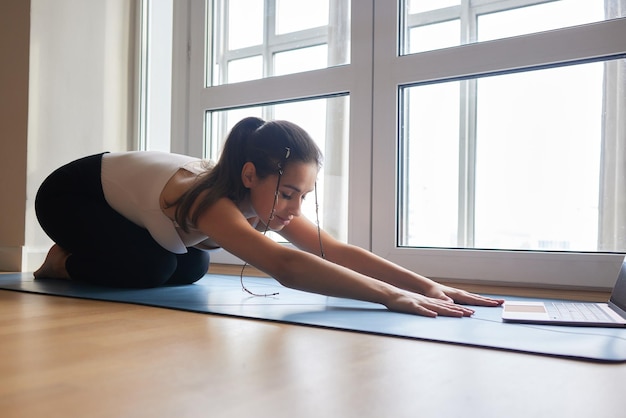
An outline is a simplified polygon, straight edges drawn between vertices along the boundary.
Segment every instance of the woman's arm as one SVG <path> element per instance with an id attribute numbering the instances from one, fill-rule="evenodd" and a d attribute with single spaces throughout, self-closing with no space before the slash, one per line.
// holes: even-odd
<path id="1" fill-rule="evenodd" d="M 196 226 L 223 248 L 278 280 L 282 284 L 288 287 L 324 295 L 357 299 L 382 304 L 391 310 L 428 316 L 444 315 L 451 316 L 467 316 L 472 314 L 473 310 L 455 304 L 448 300 L 427 297 L 419 294 L 406 291 L 383 281 L 374 279 L 344 266 L 330 262 L 307 252 L 288 248 L 279 244 L 259 233 L 251 226 L 231 200 L 222 198 L 201 215 Z"/>
<path id="2" fill-rule="evenodd" d="M 326 259 L 330 261 L 370 277 L 375 278 L 399 288 L 418 293 L 435 298 L 469 304 L 491 306 L 496 306 L 502 304 L 504 300 L 497 300 L 470 293 L 456 288 L 442 285 L 432 280 L 400 266 L 359 247 L 343 243 L 321 230 L 321 239 Z M 317 227 L 305 218 L 297 218 L 282 233 L 286 238 L 303 250 L 320 255 L 320 247 Z"/>

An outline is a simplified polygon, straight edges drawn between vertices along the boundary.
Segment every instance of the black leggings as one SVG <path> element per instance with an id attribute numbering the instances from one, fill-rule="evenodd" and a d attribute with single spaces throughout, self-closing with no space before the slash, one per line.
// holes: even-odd
<path id="1" fill-rule="evenodd" d="M 175 254 L 163 248 L 155 241 L 147 230 L 133 223 L 114 210 L 105 200 L 102 188 L 101 177 L 102 153 L 74 161 L 54 171 L 42 184 L 37 194 L 35 202 L 36 215 L 43 229 L 53 241 L 71 254 L 66 261 L 66 268 L 71 278 L 75 280 L 116 287 L 135 288 L 155 287 L 166 284 L 189 284 L 198 280 L 207 272 L 210 259 L 208 252 L 189 247 L 187 254 Z"/>

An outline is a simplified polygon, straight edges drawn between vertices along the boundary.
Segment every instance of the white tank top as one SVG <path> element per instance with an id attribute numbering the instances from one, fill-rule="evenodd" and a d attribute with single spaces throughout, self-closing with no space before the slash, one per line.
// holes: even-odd
<path id="1" fill-rule="evenodd" d="M 197 244 L 206 239 L 205 235 L 196 230 L 185 233 L 169 218 L 163 212 L 160 205 L 160 197 L 163 189 L 172 176 L 181 168 L 197 174 L 202 171 L 202 159 L 176 154 L 154 151 L 133 151 L 118 153 L 107 153 L 103 155 L 101 176 L 104 195 L 110 206 L 126 218 L 139 226 L 147 229 L 156 242 L 164 248 L 173 253 L 182 254 L 187 252 L 186 248 Z"/>

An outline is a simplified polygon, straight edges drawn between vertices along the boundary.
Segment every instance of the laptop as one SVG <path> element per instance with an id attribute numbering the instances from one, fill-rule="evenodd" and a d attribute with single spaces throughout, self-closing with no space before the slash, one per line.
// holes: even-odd
<path id="1" fill-rule="evenodd" d="M 578 326 L 611 327 L 626 327 L 626 258 L 622 263 L 615 285 L 608 303 L 575 302 L 569 301 L 506 301 L 502 311 L 502 320 L 505 322 Z"/>

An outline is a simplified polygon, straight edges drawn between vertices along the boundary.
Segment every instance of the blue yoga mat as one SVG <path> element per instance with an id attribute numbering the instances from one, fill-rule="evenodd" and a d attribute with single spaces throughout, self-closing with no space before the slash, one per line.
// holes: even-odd
<path id="1" fill-rule="evenodd" d="M 246 286 L 253 291 L 265 293 L 280 292 L 276 297 L 254 297 L 242 291 L 238 277 L 233 276 L 208 274 L 194 285 L 164 287 L 149 289 L 114 289 L 76 282 L 50 279 L 35 280 L 30 272 L 13 274 L 0 274 L 0 289 L 105 301 L 120 302 L 253 319 L 350 331 L 521 352 L 600 362 L 626 362 L 626 329 L 596 328 L 532 325 L 503 323 L 500 318 L 501 308 L 475 307 L 476 312 L 472 317 L 460 318 L 428 318 L 391 312 L 380 305 L 347 299 L 328 297 L 285 288 L 273 279 L 249 277 L 245 278 Z M 509 300 L 529 300 L 528 298 L 508 297 Z"/>

